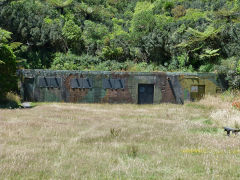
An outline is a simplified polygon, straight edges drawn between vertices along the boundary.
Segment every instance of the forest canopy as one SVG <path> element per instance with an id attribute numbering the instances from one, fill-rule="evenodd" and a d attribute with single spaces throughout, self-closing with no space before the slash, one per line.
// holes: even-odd
<path id="1" fill-rule="evenodd" d="M 229 79 L 234 77 L 235 86 L 239 86 L 240 60 L 240 0 L 127 0 L 0 0 L 0 27 L 12 33 L 12 42 L 21 42 L 21 45 L 15 53 L 18 59 L 24 60 L 19 64 L 23 68 L 39 68 L 62 69 L 89 70 L 106 70 L 113 71 L 117 70 L 136 71 L 187 71 L 210 72 L 215 71 L 228 74 Z"/>

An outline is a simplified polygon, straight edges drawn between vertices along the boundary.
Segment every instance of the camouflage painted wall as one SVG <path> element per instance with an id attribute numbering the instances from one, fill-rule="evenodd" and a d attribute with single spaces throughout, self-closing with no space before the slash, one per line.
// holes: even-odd
<path id="1" fill-rule="evenodd" d="M 20 70 L 18 73 L 21 80 L 21 96 L 25 101 L 56 102 L 74 102 L 97 103 L 139 103 L 140 90 L 145 88 L 139 89 L 142 84 L 152 85 L 154 88 L 153 92 L 145 92 L 153 95 L 153 104 L 166 103 L 174 103 L 183 104 L 185 100 L 194 100 L 194 98 L 198 96 L 197 90 L 204 89 L 204 94 L 208 93 L 213 94 L 224 89 L 223 85 L 216 74 L 210 73 L 206 74 L 172 73 L 165 73 L 161 72 L 151 73 L 116 72 L 76 71 L 63 71 L 41 70 Z M 44 77 L 50 79 L 51 77 L 56 79 L 57 85 L 59 87 L 42 87 L 42 83 Z M 120 84 L 123 84 L 121 88 L 106 88 L 106 82 L 108 81 L 114 83 L 114 79 L 121 80 Z M 87 77 L 90 84 L 91 88 L 74 88 L 79 81 L 85 81 Z M 76 82 L 73 80 L 78 79 Z"/>

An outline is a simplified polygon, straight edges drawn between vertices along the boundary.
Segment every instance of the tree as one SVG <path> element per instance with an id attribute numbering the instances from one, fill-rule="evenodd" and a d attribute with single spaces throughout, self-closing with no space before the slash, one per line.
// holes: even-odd
<path id="1" fill-rule="evenodd" d="M 62 34 L 65 39 L 66 39 L 67 45 L 67 49 L 71 48 L 70 49 L 77 54 L 81 54 L 82 48 L 82 39 L 81 34 L 82 36 L 82 31 L 80 27 L 76 24 L 75 23 L 72 19 L 68 19 L 70 20 L 66 20 L 64 25 L 62 29 Z"/>
<path id="2" fill-rule="evenodd" d="M 55 9 L 59 9 L 61 14 L 65 13 L 64 12 L 64 8 L 72 4 L 73 0 L 46 0 L 47 2 L 55 7 L 57 8 Z"/>
<path id="3" fill-rule="evenodd" d="M 0 28 L 0 98 L 5 96 L 7 92 L 16 90 L 17 88 L 16 66 L 16 57 L 13 52 L 13 51 L 9 45 L 8 42 L 9 38 L 10 40 L 11 33 L 7 31 Z"/>
<path id="4" fill-rule="evenodd" d="M 138 2 L 135 8 L 132 20 L 130 29 L 131 35 L 135 41 L 141 44 L 142 42 L 142 37 L 148 35 L 148 33 L 152 32 L 153 29 L 155 24 L 155 20 L 153 12 L 153 4 L 145 1 L 146 2 Z"/>
<path id="5" fill-rule="evenodd" d="M 87 20 L 84 22 L 85 28 L 84 26 L 83 37 L 84 43 L 87 51 L 87 55 L 89 53 L 92 55 L 96 55 L 96 53 L 101 52 L 101 50 L 103 46 L 103 40 L 105 36 L 106 36 L 108 32 L 108 28 L 105 25 L 97 23 Z"/>
<path id="6" fill-rule="evenodd" d="M 102 54 L 104 59 L 121 61 L 125 61 L 126 59 L 130 57 L 130 51 L 131 41 L 129 33 L 124 30 L 124 20 L 122 19 L 113 18 L 112 21 L 113 21 L 113 25 L 112 32 L 107 35 L 104 39 L 104 47 L 102 50 Z"/>

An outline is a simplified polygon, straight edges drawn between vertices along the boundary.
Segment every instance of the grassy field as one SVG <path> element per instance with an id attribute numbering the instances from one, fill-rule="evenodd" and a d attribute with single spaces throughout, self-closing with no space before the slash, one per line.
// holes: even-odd
<path id="1" fill-rule="evenodd" d="M 221 126 L 239 127 L 240 123 L 240 112 L 232 108 L 230 102 L 219 97 L 209 96 L 199 102 L 182 105 L 167 104 L 142 106 L 134 105 L 86 104 L 71 104 L 59 103 L 39 104 L 31 109 L 18 109 L 14 110 L 0 109 L 0 179 L 172 179 L 240 179 L 240 135 L 227 137 Z"/>

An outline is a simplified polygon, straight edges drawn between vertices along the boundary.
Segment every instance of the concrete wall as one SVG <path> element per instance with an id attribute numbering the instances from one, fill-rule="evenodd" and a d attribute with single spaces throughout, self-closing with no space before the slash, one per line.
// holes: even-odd
<path id="1" fill-rule="evenodd" d="M 224 87 L 217 80 L 218 78 L 216 74 L 194 74 L 172 73 L 164 73 L 160 72 L 154 73 L 137 73 L 125 72 L 79 71 L 63 71 L 41 70 L 20 70 L 18 73 L 21 80 L 21 96 L 26 101 L 55 102 L 70 102 L 101 103 L 138 103 L 138 84 L 154 84 L 154 95 L 153 102 L 154 104 L 165 103 L 175 103 L 182 104 L 186 100 L 190 100 L 191 85 L 205 85 L 205 89 L 206 93 L 215 94 L 219 88 L 221 91 Z M 61 78 L 60 88 L 44 88 L 39 86 L 39 79 L 43 77 L 54 77 Z M 124 79 L 125 85 L 124 89 L 103 89 L 103 80 L 109 78 L 118 79 Z M 88 78 L 92 80 L 92 89 L 71 88 L 71 78 Z"/>

